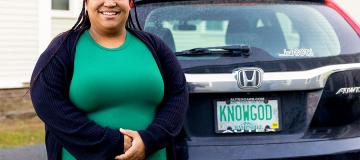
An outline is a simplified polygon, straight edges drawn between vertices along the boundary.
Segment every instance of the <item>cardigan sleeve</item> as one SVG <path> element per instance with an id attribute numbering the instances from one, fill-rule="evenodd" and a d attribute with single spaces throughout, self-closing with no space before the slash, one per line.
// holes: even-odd
<path id="1" fill-rule="evenodd" d="M 162 102 L 159 106 L 156 114 L 152 123 L 144 130 L 140 130 L 139 133 L 144 143 L 145 147 L 145 152 L 146 156 L 147 156 L 166 146 L 167 142 L 179 133 L 183 125 L 188 105 L 188 91 L 185 76 L 179 63 L 177 59 L 173 53 L 160 38 L 152 35 L 153 40 L 152 44 L 156 43 L 154 49 L 156 50 L 160 63 L 164 73 L 165 91 L 166 94 Z"/>
<path id="2" fill-rule="evenodd" d="M 69 75 L 69 65 L 62 57 L 68 53 L 58 52 L 62 56 L 56 55 L 46 66 L 30 89 L 31 97 L 36 113 L 45 124 L 49 132 L 56 137 L 56 140 L 72 154 L 77 159 L 95 160 L 106 159 L 113 159 L 117 155 L 123 154 L 123 135 L 118 130 L 100 126 L 86 117 L 85 113 L 80 110 L 73 105 L 68 95 L 68 85 L 66 76 Z M 41 67 L 47 63 L 54 47 L 50 46 L 40 57 L 33 72 L 32 81 L 37 73 L 39 73 Z M 57 42 L 52 42 L 53 46 Z"/>

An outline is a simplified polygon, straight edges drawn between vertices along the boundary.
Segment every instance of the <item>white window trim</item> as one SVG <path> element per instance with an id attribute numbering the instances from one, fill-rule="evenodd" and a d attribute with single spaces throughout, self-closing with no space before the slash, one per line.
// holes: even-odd
<path id="1" fill-rule="evenodd" d="M 52 10 L 51 13 L 52 17 L 55 18 L 76 18 L 78 17 L 80 12 L 82 8 L 82 1 L 80 0 L 69 0 L 69 10 Z"/>
<path id="2" fill-rule="evenodd" d="M 51 17 L 49 14 L 51 11 L 51 1 L 49 0 L 44 1 L 42 0 L 38 0 L 38 42 L 38 51 L 39 55 L 45 50 L 51 39 Z"/>

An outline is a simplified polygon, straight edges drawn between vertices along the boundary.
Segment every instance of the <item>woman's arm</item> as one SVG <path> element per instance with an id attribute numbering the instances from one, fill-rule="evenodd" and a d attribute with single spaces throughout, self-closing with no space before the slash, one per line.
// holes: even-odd
<path id="1" fill-rule="evenodd" d="M 49 132 L 56 137 L 59 143 L 67 149 L 72 155 L 78 159 L 97 160 L 102 159 L 112 159 L 117 155 L 124 153 L 123 148 L 124 143 L 123 136 L 118 130 L 102 127 L 91 121 L 86 117 L 85 113 L 81 111 L 73 105 L 69 98 L 68 92 L 69 90 L 66 76 L 71 76 L 69 69 L 68 53 L 63 53 L 59 52 L 50 62 L 42 72 L 36 81 L 31 87 L 30 91 L 33 104 L 37 114 L 44 122 Z M 32 81 L 35 75 L 39 72 L 41 67 L 48 61 L 53 47 L 50 46 L 40 57 L 33 72 Z M 51 43 L 54 45 L 56 42 Z"/>
<path id="2" fill-rule="evenodd" d="M 156 51 L 164 73 L 165 91 L 164 99 L 158 108 L 156 115 L 152 123 L 144 130 L 138 131 L 145 145 L 145 152 L 147 156 L 162 148 L 166 146 L 166 144 L 170 139 L 178 134 L 182 128 L 186 113 L 188 105 L 188 91 L 184 74 L 181 67 L 178 62 L 177 59 L 173 53 L 159 37 L 153 36 L 156 45 L 155 49 Z"/>

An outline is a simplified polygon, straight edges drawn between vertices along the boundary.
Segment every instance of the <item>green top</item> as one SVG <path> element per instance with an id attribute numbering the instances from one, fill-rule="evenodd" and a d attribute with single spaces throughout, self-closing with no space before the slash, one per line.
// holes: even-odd
<path id="1" fill-rule="evenodd" d="M 92 39 L 88 31 L 85 31 L 81 36 L 77 44 L 74 65 L 74 72 L 70 87 L 70 99 L 76 107 L 86 112 L 89 119 L 94 121 L 101 126 L 117 129 L 121 128 L 135 130 L 143 130 L 152 122 L 157 107 L 161 102 L 164 95 L 164 84 L 158 67 L 151 53 L 144 43 L 129 32 L 126 32 L 126 38 L 124 44 L 117 48 L 105 48 Z M 166 159 L 166 153 L 164 148 L 147 158 L 157 160 Z M 72 155 L 63 148 L 62 157 L 63 160 L 71 160 L 75 159 Z"/>

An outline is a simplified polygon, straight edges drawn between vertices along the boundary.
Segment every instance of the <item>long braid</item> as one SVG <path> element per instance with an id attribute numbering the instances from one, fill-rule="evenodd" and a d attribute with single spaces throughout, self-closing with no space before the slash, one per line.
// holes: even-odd
<path id="1" fill-rule="evenodd" d="M 128 28 L 135 28 L 135 26 L 132 20 L 132 17 L 130 13 L 127 21 L 126 24 L 127 29 Z"/>
<path id="2" fill-rule="evenodd" d="M 76 23 L 75 24 L 70 30 L 70 31 L 74 31 L 78 29 L 89 27 L 90 27 L 90 24 L 88 15 L 86 10 L 85 7 L 86 0 L 84 0 L 82 7 L 81 13 L 80 14 L 78 18 Z"/>
<path id="3" fill-rule="evenodd" d="M 141 26 L 139 22 L 138 17 L 136 6 L 136 2 L 133 3 L 135 18 L 136 22 L 136 26 L 132 18 L 131 12 L 130 12 L 126 23 L 126 27 L 131 29 L 142 30 Z"/>
<path id="4" fill-rule="evenodd" d="M 90 28 L 91 24 L 89 19 L 88 14 L 85 8 L 85 7 L 87 0 L 83 0 L 83 2 L 82 9 L 78 18 L 76 22 L 73 27 L 69 30 L 65 32 L 58 35 L 59 36 L 63 36 L 61 35 L 66 34 L 64 39 L 62 40 L 60 44 L 55 50 L 46 63 L 35 76 L 31 82 L 30 84 L 30 88 L 27 91 L 24 96 L 25 96 L 28 94 L 32 87 L 38 79 L 40 75 L 47 65 L 48 65 L 58 52 L 59 50 L 64 44 L 69 37 L 70 34 L 78 30 L 82 30 Z M 130 12 L 126 23 L 126 27 L 131 29 L 135 29 L 137 28 L 140 30 L 142 30 L 138 20 L 136 8 L 135 9 L 135 18 L 137 23 L 137 27 L 133 22 Z M 134 6 L 135 8 L 135 4 L 134 2 Z"/>
<path id="5" fill-rule="evenodd" d="M 136 19 L 137 27 L 139 30 L 142 30 L 141 26 L 138 19 L 137 9 L 135 3 L 134 4 L 135 18 Z M 130 15 L 130 17 L 131 17 L 131 16 Z"/>

